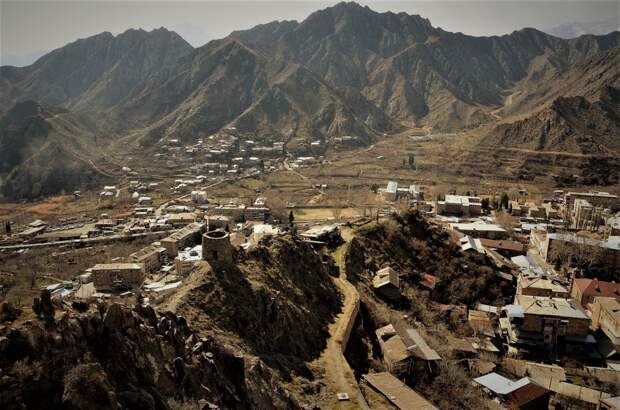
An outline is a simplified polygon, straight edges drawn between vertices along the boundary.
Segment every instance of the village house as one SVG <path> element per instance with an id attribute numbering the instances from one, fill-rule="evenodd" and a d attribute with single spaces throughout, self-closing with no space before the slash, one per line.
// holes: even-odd
<path id="1" fill-rule="evenodd" d="M 340 245 L 343 241 L 339 228 L 339 224 L 332 224 L 330 225 L 325 225 L 315 226 L 300 234 L 300 238 L 301 237 L 308 240 L 322 242 L 326 243 L 330 248 L 334 248 Z"/>
<path id="2" fill-rule="evenodd" d="M 250 241 L 255 244 L 256 244 L 263 238 L 267 236 L 271 236 L 279 234 L 279 229 L 271 224 L 265 224 L 259 223 L 252 226 L 252 232 L 250 236 Z"/>
<path id="3" fill-rule="evenodd" d="M 160 241 L 162 247 L 164 247 L 169 257 L 176 257 L 180 249 L 199 243 L 201 236 L 205 229 L 205 224 L 194 222 L 175 232 Z"/>
<path id="4" fill-rule="evenodd" d="M 476 384 L 482 387 L 485 392 L 493 397 L 497 398 L 504 407 L 509 409 L 522 410 L 547 409 L 552 392 L 543 387 L 531 378 L 526 377 L 513 381 L 496 373 L 490 373 L 473 380 Z"/>
<path id="5" fill-rule="evenodd" d="M 203 218 L 206 220 L 207 227 L 207 231 L 218 229 L 224 229 L 228 226 L 230 227 L 231 220 L 229 217 L 222 215 L 207 215 Z"/>
<path id="6" fill-rule="evenodd" d="M 479 222 L 475 222 L 471 223 L 451 223 L 450 225 L 451 229 L 458 231 L 466 235 L 477 238 L 498 239 L 504 239 L 508 237 L 508 232 L 503 228 L 498 225 Z"/>
<path id="7" fill-rule="evenodd" d="M 534 203 L 530 202 L 531 203 L 526 203 L 525 207 L 526 206 L 528 210 L 528 216 L 537 220 L 542 220 L 546 219 L 546 212 L 545 208 Z"/>
<path id="8" fill-rule="evenodd" d="M 167 218 L 168 223 L 175 227 L 185 226 L 190 224 L 196 221 L 197 217 L 196 213 L 192 212 L 184 212 L 182 213 L 175 213 L 166 215 L 166 220 Z"/>
<path id="9" fill-rule="evenodd" d="M 545 209 L 546 215 L 546 219 L 548 220 L 559 219 L 560 217 L 560 213 L 559 209 L 551 202 L 547 202 L 543 204 L 543 208 Z"/>
<path id="10" fill-rule="evenodd" d="M 436 213 L 440 215 L 454 215 L 470 217 L 471 216 L 477 216 L 481 215 L 482 211 L 481 198 L 479 197 L 452 195 L 446 195 L 445 200 L 436 202 Z"/>
<path id="11" fill-rule="evenodd" d="M 161 267 L 166 250 L 162 246 L 154 244 L 145 247 L 136 252 L 132 253 L 129 257 L 129 261 L 135 263 L 140 264 L 143 268 L 143 272 L 148 273 L 155 272 Z"/>
<path id="12" fill-rule="evenodd" d="M 398 183 L 393 181 L 389 181 L 383 193 L 383 196 L 386 201 L 392 202 L 396 201 L 396 200 L 398 196 Z"/>
<path id="13" fill-rule="evenodd" d="M 400 285 L 398 273 L 390 267 L 388 267 L 378 270 L 373 279 L 373 288 L 378 295 L 387 299 L 398 299 L 400 296 Z"/>
<path id="14" fill-rule="evenodd" d="M 421 279 L 419 282 L 419 286 L 426 289 L 430 291 L 434 290 L 436 286 L 439 281 L 439 278 L 433 275 L 425 273 L 426 274 L 423 274 Z"/>
<path id="15" fill-rule="evenodd" d="M 516 295 L 514 305 L 509 305 L 502 308 L 502 316 L 500 320 L 500 327 L 511 345 L 534 345 L 549 349 L 566 343 L 584 344 L 594 341 L 589 334 L 590 318 L 577 301 L 566 299 L 524 295 Z"/>
<path id="16" fill-rule="evenodd" d="M 583 306 L 587 308 L 594 303 L 595 299 L 602 297 L 607 298 L 615 298 L 620 297 L 620 284 L 613 282 L 601 281 L 597 279 L 577 278 L 573 280 L 573 281 L 570 293 L 571 298 L 579 302 Z"/>
<path id="17" fill-rule="evenodd" d="M 546 275 L 539 275 L 532 273 L 521 272 L 518 278 L 516 295 L 537 296 L 552 298 L 563 298 L 565 299 L 569 297 L 569 290 L 567 286 L 559 280 Z"/>
<path id="18" fill-rule="evenodd" d="M 495 251 L 501 255 L 509 258 L 514 256 L 521 255 L 525 254 L 526 249 L 522 243 L 514 241 L 506 240 L 498 240 L 482 238 L 480 240 L 481 245 L 487 248 Z"/>
<path id="19" fill-rule="evenodd" d="M 97 290 L 114 290 L 129 289 L 139 287 L 144 279 L 144 273 L 142 265 L 135 263 L 107 263 L 105 264 L 97 264 L 91 269 L 92 277 L 92 281 Z"/>
<path id="20" fill-rule="evenodd" d="M 152 205 L 153 203 L 153 201 L 151 197 L 143 196 L 145 197 L 139 197 L 137 203 L 141 206 L 145 206 Z"/>
<path id="21" fill-rule="evenodd" d="M 263 221 L 272 213 L 268 207 L 247 207 L 243 204 L 239 205 L 235 204 L 227 204 L 225 205 L 220 205 L 209 209 L 209 215 L 222 215 L 228 217 L 234 221 L 248 220 Z"/>
<path id="22" fill-rule="evenodd" d="M 198 261 L 202 260 L 202 244 L 180 251 L 174 260 L 175 267 L 177 275 L 187 275 L 191 272 Z"/>
<path id="23" fill-rule="evenodd" d="M 432 363 L 442 359 L 435 350 L 431 349 L 422 337 L 419 332 L 404 322 L 399 322 L 387 325 L 375 331 L 383 356 L 383 360 L 387 369 L 392 373 L 398 375 L 409 374 L 415 371 L 420 371 L 431 370 Z"/>

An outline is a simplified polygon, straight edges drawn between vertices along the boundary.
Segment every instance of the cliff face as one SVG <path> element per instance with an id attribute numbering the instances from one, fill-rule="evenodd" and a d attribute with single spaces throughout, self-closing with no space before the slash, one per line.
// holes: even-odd
<path id="1" fill-rule="evenodd" d="M 237 265 L 215 270 L 205 264 L 192 274 L 191 278 L 168 308 L 183 314 L 191 323 L 196 323 L 199 331 L 205 334 L 214 334 L 237 343 L 286 373 L 305 370 L 306 363 L 316 358 L 325 346 L 328 325 L 340 309 L 340 297 L 328 274 L 330 263 L 325 264 L 309 245 L 292 237 L 286 236 L 263 244 L 245 255 L 240 256 Z"/>
<path id="2" fill-rule="evenodd" d="M 140 409 L 169 409 L 170 403 L 186 401 L 197 404 L 216 403 L 225 408 L 295 408 L 296 404 L 278 385 L 277 378 L 259 360 L 218 344 L 213 338 L 198 338 L 182 317 L 170 313 L 158 314 L 153 309 L 139 307 L 132 309 L 117 304 L 93 306 L 88 312 L 65 311 L 52 321 L 30 321 L 16 328 L 2 327 L 0 339 L 0 363 L 2 370 L 0 385 L 0 402 L 5 409 L 22 408 L 22 404 L 31 409 L 63 408 L 74 409 L 113 409 L 117 408 Z"/>
<path id="3" fill-rule="evenodd" d="M 0 327 L 0 408 L 19 409 L 22 402 L 29 409 L 65 408 L 72 409 L 100 408 L 157 409 L 176 409 L 182 403 L 189 403 L 194 408 L 202 408 L 209 403 L 228 409 L 293 409 L 312 404 L 314 395 L 320 391 L 320 386 L 307 366 L 324 349 L 328 325 L 340 309 L 340 297 L 328 274 L 331 264 L 325 264 L 309 245 L 289 236 L 264 243 L 246 255 L 236 255 L 237 263 L 212 269 L 206 262 L 197 268 L 165 305 L 157 308 L 102 303 L 90 306 L 76 302 L 72 307 L 53 305 L 48 296 L 34 301 L 33 310 L 38 316 L 35 320 Z"/>

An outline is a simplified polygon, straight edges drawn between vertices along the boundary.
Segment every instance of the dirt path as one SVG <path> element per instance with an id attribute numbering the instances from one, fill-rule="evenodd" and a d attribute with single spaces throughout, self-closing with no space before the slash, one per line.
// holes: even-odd
<path id="1" fill-rule="evenodd" d="M 342 312 L 338 315 L 334 323 L 329 326 L 330 337 L 327 341 L 327 346 L 318 360 L 318 365 L 325 370 L 325 380 L 330 395 L 321 404 L 321 408 L 338 409 L 370 409 L 360 390 L 352 370 L 344 356 L 344 352 L 348 338 L 359 309 L 359 295 L 356 289 L 347 279 L 344 261 L 344 257 L 352 236 L 350 232 L 343 232 L 343 237 L 347 242 L 334 252 L 334 257 L 340 269 L 340 277 L 332 279 L 344 297 Z M 337 401 L 336 393 L 348 393 L 349 401 Z"/>

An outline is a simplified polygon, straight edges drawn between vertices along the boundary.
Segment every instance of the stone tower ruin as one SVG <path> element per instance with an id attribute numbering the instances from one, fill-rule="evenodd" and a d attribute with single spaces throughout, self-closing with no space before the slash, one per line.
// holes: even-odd
<path id="1" fill-rule="evenodd" d="M 221 264 L 233 264 L 233 249 L 230 241 L 230 237 L 229 233 L 222 229 L 215 229 L 217 230 L 212 230 L 204 234 L 202 240 L 202 257 L 210 263 Z"/>

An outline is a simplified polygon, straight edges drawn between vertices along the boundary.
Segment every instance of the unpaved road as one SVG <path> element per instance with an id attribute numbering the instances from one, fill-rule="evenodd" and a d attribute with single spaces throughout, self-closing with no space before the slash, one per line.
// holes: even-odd
<path id="1" fill-rule="evenodd" d="M 359 295 L 356 289 L 347 279 L 344 261 L 344 256 L 352 236 L 349 232 L 344 231 L 342 236 L 347 242 L 334 252 L 334 257 L 340 269 L 340 276 L 332 279 L 344 297 L 342 311 L 337 317 L 334 323 L 329 326 L 330 337 L 327 341 L 327 346 L 318 360 L 318 365 L 325 370 L 325 380 L 329 396 L 324 399 L 324 403 L 321 403 L 321 408 L 338 409 L 370 409 L 360 390 L 352 370 L 344 356 L 344 350 L 343 341 L 348 338 L 347 329 L 351 327 L 349 321 L 354 321 L 359 308 Z M 341 392 L 349 394 L 349 401 L 338 401 L 336 395 Z"/>

